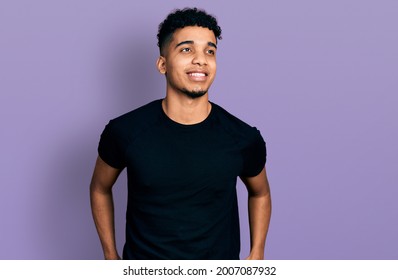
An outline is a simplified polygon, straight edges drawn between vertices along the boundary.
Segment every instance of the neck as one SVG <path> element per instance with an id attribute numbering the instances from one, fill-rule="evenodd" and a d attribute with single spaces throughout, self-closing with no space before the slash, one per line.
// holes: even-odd
<path id="1" fill-rule="evenodd" d="M 201 97 L 193 99 L 186 96 L 180 95 L 179 96 L 167 94 L 165 98 L 162 103 L 163 110 L 168 117 L 174 121 L 181 124 L 190 125 L 199 123 L 205 120 L 208 116 L 211 110 L 211 104 L 208 100 L 208 96 L 207 94 Z"/>

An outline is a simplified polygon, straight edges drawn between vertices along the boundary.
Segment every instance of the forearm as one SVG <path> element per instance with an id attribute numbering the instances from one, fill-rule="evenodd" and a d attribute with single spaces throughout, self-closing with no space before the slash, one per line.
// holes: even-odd
<path id="1" fill-rule="evenodd" d="M 249 195 L 248 204 L 249 217 L 250 229 L 250 233 L 251 249 L 249 259 L 264 259 L 264 249 L 271 216 L 271 199 L 269 191 L 267 194 L 261 195 Z"/>
<path id="2" fill-rule="evenodd" d="M 114 215 L 114 208 L 112 192 L 110 191 L 102 192 L 91 186 L 90 191 L 91 205 L 92 213 L 97 230 L 101 243 L 103 250 L 105 259 L 118 259 L 119 257 L 117 252 L 115 238 Z"/>

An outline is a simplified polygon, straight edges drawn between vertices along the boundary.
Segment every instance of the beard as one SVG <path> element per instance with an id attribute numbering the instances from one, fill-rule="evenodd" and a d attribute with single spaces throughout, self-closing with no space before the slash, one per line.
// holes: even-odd
<path id="1" fill-rule="evenodd" d="M 207 90 L 200 90 L 194 91 L 190 91 L 186 89 L 182 89 L 181 92 L 192 99 L 194 99 L 204 96 L 207 92 Z"/>

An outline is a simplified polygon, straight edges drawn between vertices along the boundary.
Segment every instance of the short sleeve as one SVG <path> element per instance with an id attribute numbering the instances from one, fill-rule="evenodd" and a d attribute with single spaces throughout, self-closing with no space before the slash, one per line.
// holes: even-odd
<path id="1" fill-rule="evenodd" d="M 240 176 L 245 177 L 253 177 L 257 175 L 261 172 L 265 165 L 267 152 L 266 151 L 266 145 L 264 140 L 259 131 L 256 128 L 250 141 L 247 146 L 243 148 L 242 154 L 243 160 L 243 165 L 242 170 Z"/>
<path id="2" fill-rule="evenodd" d="M 102 160 L 103 160 L 109 165 L 115 168 L 119 169 L 123 169 L 125 166 L 124 152 L 125 148 L 123 146 L 123 139 L 121 133 L 117 129 L 111 120 L 105 127 L 101 135 L 100 140 L 98 147 L 98 153 Z"/>

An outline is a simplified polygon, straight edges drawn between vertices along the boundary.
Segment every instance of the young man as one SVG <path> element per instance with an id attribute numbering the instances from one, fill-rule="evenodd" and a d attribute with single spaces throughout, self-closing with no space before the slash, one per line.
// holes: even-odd
<path id="1" fill-rule="evenodd" d="M 262 259 L 271 210 L 271 201 L 265 166 L 266 153 L 265 144 L 258 130 L 241 121 L 208 99 L 208 91 L 216 75 L 217 39 L 221 39 L 221 30 L 215 18 L 200 10 L 194 9 L 175 10 L 159 27 L 158 40 L 160 55 L 157 61 L 157 68 L 166 78 L 166 95 L 164 99 L 155 101 L 110 121 L 102 134 L 98 149 L 99 153 L 90 188 L 92 210 L 94 219 L 106 259 L 120 259 L 115 244 L 112 187 L 122 169 L 127 168 L 128 182 L 128 202 L 126 218 L 126 241 L 123 251 L 123 259 L 239 259 L 240 243 L 239 224 L 236 191 L 236 182 L 238 175 L 247 187 L 249 195 L 249 211 L 251 251 L 247 259 Z"/>

